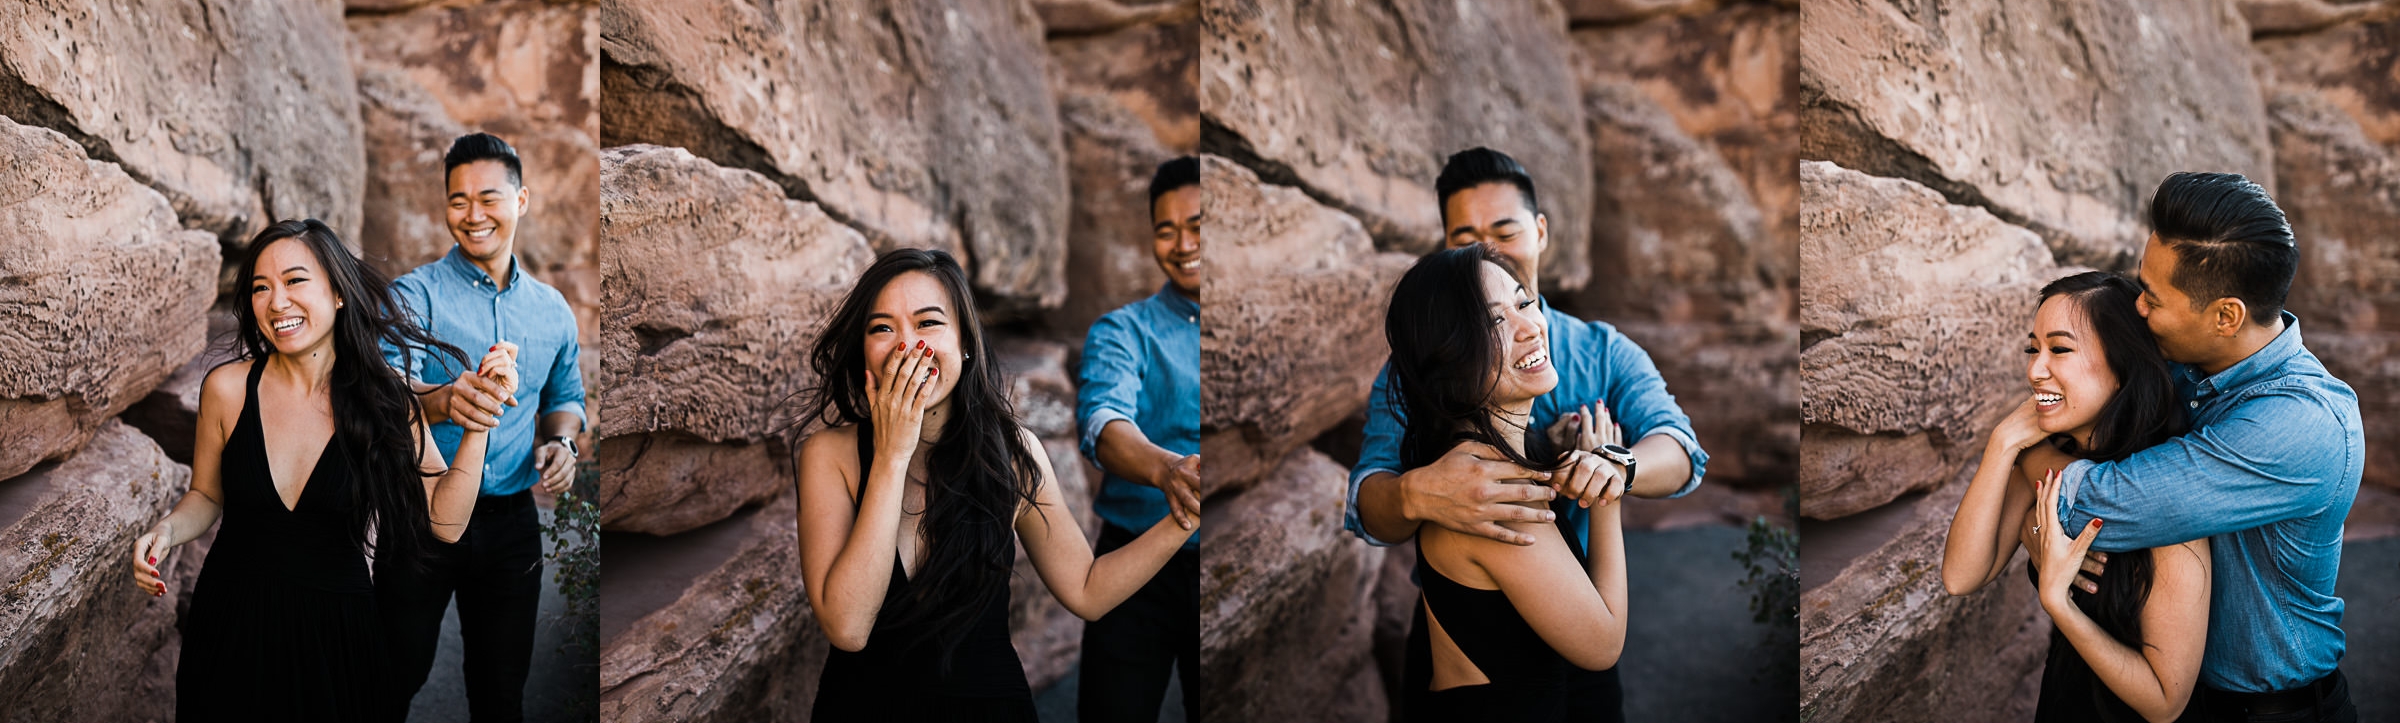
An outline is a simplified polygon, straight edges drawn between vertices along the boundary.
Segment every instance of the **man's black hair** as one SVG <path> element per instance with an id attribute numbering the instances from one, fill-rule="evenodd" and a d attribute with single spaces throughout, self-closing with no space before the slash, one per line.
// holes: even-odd
<path id="1" fill-rule="evenodd" d="M 1149 199 L 1153 208 L 1160 197 L 1169 192 L 1200 184 L 1200 164 L 1197 156 L 1183 156 L 1168 161 L 1158 166 L 1149 186 Z"/>
<path id="2" fill-rule="evenodd" d="M 1519 189 L 1525 209 L 1537 216 L 1541 213 L 1533 179 L 1521 164 L 1507 154 L 1485 147 L 1477 147 L 1453 154 L 1447 160 L 1435 183 L 1438 204 L 1443 207 L 1444 223 L 1447 227 L 1446 208 L 1448 199 L 1456 193 L 1489 183 L 1507 183 Z"/>
<path id="3" fill-rule="evenodd" d="M 512 185 L 522 186 L 522 171 L 521 162 L 515 150 L 507 142 L 491 134 L 478 132 L 456 138 L 444 157 L 445 178 L 458 166 L 479 161 L 499 161 L 507 167 L 509 180 Z"/>
<path id="4" fill-rule="evenodd" d="M 2179 172 L 2171 175 L 2157 188 L 2149 212 L 2151 226 L 2164 245 L 2176 251 L 2178 261 L 2170 280 L 2174 286 L 2189 295 L 2196 310 L 2220 298 L 2235 297 L 2247 304 L 2253 323 L 2272 324 L 2283 309 L 2299 260 L 2295 236 L 2282 210 L 2271 199 L 2265 189 L 2238 174 Z"/>

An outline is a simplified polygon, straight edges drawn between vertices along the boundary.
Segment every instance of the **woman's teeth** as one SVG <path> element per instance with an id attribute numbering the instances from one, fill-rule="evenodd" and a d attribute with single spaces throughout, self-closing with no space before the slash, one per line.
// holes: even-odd
<path id="1" fill-rule="evenodd" d="M 1186 271 L 1193 271 L 1198 269 L 1201 263 L 1199 259 L 1192 259 L 1178 264 L 1178 267 Z"/>
<path id="2" fill-rule="evenodd" d="M 1547 357 L 1546 352 L 1538 351 L 1520 360 L 1513 365 L 1513 369 L 1522 370 L 1527 369 L 1546 361 Z"/>
<path id="3" fill-rule="evenodd" d="M 276 332 L 285 332 L 293 330 L 299 327 L 302 323 L 303 319 L 296 317 L 290 317 L 277 320 L 273 322 L 272 327 Z"/>
<path id="4" fill-rule="evenodd" d="M 2063 399 L 2063 395 L 2055 393 L 2048 393 L 2036 393 L 2033 397 L 2037 404 L 2047 405 L 2060 403 Z"/>

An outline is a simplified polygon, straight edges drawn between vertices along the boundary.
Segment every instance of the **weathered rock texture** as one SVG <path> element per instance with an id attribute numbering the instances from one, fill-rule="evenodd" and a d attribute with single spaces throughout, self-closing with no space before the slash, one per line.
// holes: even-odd
<path id="1" fill-rule="evenodd" d="M 1711 455 L 1706 483 L 1769 489 L 1787 484 L 1799 455 L 1797 363 L 1798 212 L 1797 157 L 1797 10 L 1742 2 L 1719 8 L 1683 7 L 1650 20 L 1602 27 L 1579 27 L 1573 34 L 1592 143 L 1598 193 L 1590 242 L 1593 281 L 1573 297 L 1553 299 L 1580 318 L 1609 321 L 1648 351 Z"/>
<path id="2" fill-rule="evenodd" d="M 1378 618 L 1378 581 L 1383 554 L 1340 529 L 1347 470 L 1311 448 L 1291 452 L 1258 486 L 1205 509 L 1200 605 L 1202 678 L 1208 687 L 1198 710 L 1205 720 L 1319 720 L 1369 721 L 1385 719 L 1387 704 L 1371 651 Z"/>
<path id="3" fill-rule="evenodd" d="M 1443 236 L 1433 182 L 1448 154 L 1478 146 L 1494 147 L 1529 165 L 1555 240 L 1586 239 L 1592 226 L 1593 177 L 1563 12 L 1553 3 L 1463 3 L 1410 0 L 1400 2 L 1291 4 L 1237 0 L 1207 4 L 1202 12 L 1202 95 L 1210 130 L 1221 134 L 1209 150 L 1247 164 L 1277 185 L 1298 186 L 1321 202 L 1357 218 L 1381 249 L 1420 253 L 1437 248 Z M 1541 264 L 1544 290 L 1580 289 L 1589 276 L 1584 243 L 1552 242 Z"/>
<path id="4" fill-rule="evenodd" d="M 2057 3 L 1978 3 L 1906 9 L 1874 0 L 1838 0 L 1802 4 L 1802 155 L 1873 175 L 1906 178 L 1935 189 L 1956 204 L 1983 206 L 2002 220 L 2037 232 L 2064 263 L 2128 269 L 2145 235 L 2140 210 L 2160 179 L 2173 171 L 2199 169 L 2239 172 L 2275 188 L 2263 101 L 2248 68 L 2249 30 L 2231 2 L 2139 3 L 2084 1 Z"/>
<path id="5" fill-rule="evenodd" d="M 587 332 L 594 330 L 600 294 L 598 269 L 598 25 L 596 8 L 589 4 L 506 0 L 469 5 L 429 7 L 396 14 L 353 14 L 347 22 L 358 51 L 358 87 L 367 158 L 365 219 L 357 243 L 367 257 L 395 276 L 441 257 L 454 243 L 445 226 L 444 153 L 456 137 L 481 130 L 502 137 L 518 150 L 531 202 L 517 229 L 515 250 L 524 270 L 561 290 Z"/>
<path id="6" fill-rule="evenodd" d="M 2256 44 L 2263 58 L 2256 66 L 2266 92 L 2277 176 L 2276 198 L 2292 224 L 2303 259 L 2288 306 L 2301 317 L 2305 341 L 2336 375 L 2356 389 L 2366 419 L 2386 419 L 2400 414 L 2400 372 L 2384 362 L 2387 351 L 2400 345 L 2400 286 L 2392 278 L 2400 272 L 2400 153 L 2400 75 L 2400 4 L 2350 5 L 2320 32 L 2262 39 Z M 2365 482 L 2400 489 L 2400 431 L 2369 423 Z M 2347 11 L 2382 8 L 2364 16 Z"/>
<path id="7" fill-rule="evenodd" d="M 1187 11 L 1181 22 L 1138 26 L 1103 35 L 1080 35 L 1049 40 L 1072 201 L 1066 236 L 1065 303 L 1042 317 L 1047 326 L 1080 345 L 1083 333 L 1098 316 L 1156 292 L 1166 280 L 1154 258 L 1148 185 L 1159 163 L 1195 152 L 1200 131 L 1197 89 L 1199 30 Z M 1194 3 L 1163 6 L 1191 9 Z"/>
<path id="8" fill-rule="evenodd" d="M 612 722 L 805 720 L 829 646 L 812 616 L 804 589 L 795 536 L 793 497 L 786 495 L 751 516 L 749 533 L 737 552 L 714 569 L 696 576 L 681 597 L 666 607 L 645 616 L 607 642 L 600 654 L 601 717 Z"/>
<path id="9" fill-rule="evenodd" d="M 1800 356 L 1803 385 L 1802 515 L 1828 520 L 1880 505 L 1906 492 L 1938 486 L 1981 451 L 1983 434 L 2026 394 L 2019 344 L 2042 285 L 2073 270 L 2057 267 L 2037 236 L 1977 208 L 1947 204 L 1939 194 L 1908 180 L 1875 177 L 1820 161 L 1803 162 L 1802 324 L 1807 342 Z"/>
<path id="10" fill-rule="evenodd" d="M 136 179 L 165 195 L 182 226 L 209 231 L 234 247 L 274 220 L 312 217 L 324 220 L 346 239 L 359 232 L 365 168 L 358 105 L 338 1 L 227 2 L 220 0 L 145 0 L 105 4 L 46 1 L 0 5 L 0 116 L 64 132 L 96 159 L 117 163 Z"/>
<path id="11" fill-rule="evenodd" d="M 83 446 L 108 420 L 140 399 L 203 348 L 204 314 L 215 294 L 220 251 L 210 234 L 181 228 L 166 198 L 130 177 L 115 164 L 88 159 L 84 150 L 61 133 L 0 119 L 0 343 L 0 424 L 0 480 L 19 475 L 43 460 L 60 458 Z"/>
<path id="12" fill-rule="evenodd" d="M 2042 665 L 2051 624 L 2039 605 L 2020 553 L 1986 588 L 1966 596 L 1949 596 L 1941 581 L 1940 562 L 1950 520 L 1973 472 L 1971 468 L 1942 481 L 1940 490 L 1919 500 L 1901 530 L 1878 548 L 1854 560 L 1837 578 L 1801 594 L 1801 716 L 1803 720 L 1934 720 L 1957 716 L 1957 711 L 1981 711 L 1992 720 L 2030 720 L 2034 700 L 2012 684 Z"/>
<path id="13" fill-rule="evenodd" d="M 1207 463 L 1202 495 L 1250 486 L 1296 449 L 1361 409 L 1388 349 L 1382 327 L 1392 285 L 1414 260 L 1405 254 L 1377 252 L 1356 219 L 1314 201 L 1298 189 L 1264 183 L 1250 170 L 1214 155 L 1203 158 L 1203 188 L 1208 197 L 1209 270 L 1203 293 L 1201 353 L 1203 456 Z"/>
<path id="14" fill-rule="evenodd" d="M 815 384 L 805 358 L 823 323 L 873 258 L 864 238 L 811 204 L 789 199 L 772 182 L 752 171 L 723 168 L 675 147 L 632 146 L 609 149 L 603 156 L 601 214 L 607 239 L 599 261 L 606 288 L 596 388 L 607 390 L 598 400 L 603 524 L 611 530 L 669 534 L 722 518 L 743 506 L 766 501 L 790 488 L 789 460 L 782 436 L 799 421 L 796 395 Z"/>
<path id="15" fill-rule="evenodd" d="M 0 498 L 26 500 L 21 511 L 0 503 L 0 700 L 10 701 L 8 716 L 24 720 L 124 720 L 173 715 L 173 699 L 93 693 L 121 689 L 162 644 L 172 639 L 180 601 L 190 592 L 187 579 L 166 597 L 153 597 L 134 586 L 124 559 L 137 537 L 168 511 L 189 483 L 189 469 L 166 458 L 147 438 L 127 425 L 110 421 L 75 454 L 60 463 L 0 482 Z M 186 546 L 169 557 L 169 579 L 178 569 L 198 567 L 199 553 Z"/>
<path id="16" fill-rule="evenodd" d="M 987 314 L 1054 307 L 1062 302 L 1069 187 L 1059 128 L 1059 107 L 1050 90 L 1041 24 L 1029 3 L 1007 0 L 978 0 L 960 3 L 913 0 L 878 8 L 828 0 L 791 3 L 727 3 L 703 8 L 672 2 L 617 2 L 601 8 L 604 146 L 643 143 L 682 147 L 721 165 L 764 173 L 795 198 L 817 203 L 829 214 L 865 234 L 879 251 L 902 247 L 943 248 L 960 256 L 978 290 L 988 295 Z"/>

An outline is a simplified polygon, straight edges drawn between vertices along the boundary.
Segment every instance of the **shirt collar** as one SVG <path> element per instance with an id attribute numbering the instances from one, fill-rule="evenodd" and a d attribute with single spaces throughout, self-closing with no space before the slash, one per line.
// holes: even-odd
<path id="1" fill-rule="evenodd" d="M 2280 313 L 2286 327 L 2268 344 L 2241 361 L 2214 375 L 2198 376 L 2196 368 L 2191 371 L 2196 377 L 2196 390 L 2200 396 L 2209 396 L 2229 390 L 2243 387 L 2281 375 L 2288 362 L 2304 351 L 2298 320 L 2295 314 L 2287 310 Z"/>
<path id="2" fill-rule="evenodd" d="M 452 249 L 443 257 L 443 262 L 469 284 L 497 285 L 483 269 L 464 257 L 462 248 L 454 244 Z M 512 253 L 509 264 L 508 277 L 508 288 L 515 288 L 522 279 L 521 265 Z"/>
<path id="3" fill-rule="evenodd" d="M 1198 301 L 1186 295 L 1171 282 L 1166 282 L 1153 297 L 1175 315 L 1196 323 L 1200 309 Z"/>

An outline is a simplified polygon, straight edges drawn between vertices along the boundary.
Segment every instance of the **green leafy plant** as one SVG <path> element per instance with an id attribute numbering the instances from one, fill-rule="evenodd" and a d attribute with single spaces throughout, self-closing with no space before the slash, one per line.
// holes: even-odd
<path id="1" fill-rule="evenodd" d="M 1751 592 L 1750 607 L 1756 622 L 1797 628 L 1799 593 L 1799 573 L 1797 562 L 1798 539 L 1795 533 L 1772 524 L 1763 515 L 1752 520 L 1748 527 L 1747 543 L 1744 549 L 1732 552 L 1732 557 L 1746 568 L 1746 575 L 1739 585 Z"/>
<path id="2" fill-rule="evenodd" d="M 545 561 L 552 572 L 566 610 L 553 622 L 566 630 L 559 651 L 570 660 L 594 662 L 594 679 L 599 648 L 598 611 L 601 553 L 600 546 L 600 509 L 596 501 L 599 472 L 596 464 L 588 460 L 579 465 L 571 488 L 560 495 L 543 532 L 551 549 Z M 569 696 L 571 711 L 566 720 L 597 719 L 598 703 L 595 692 Z"/>

